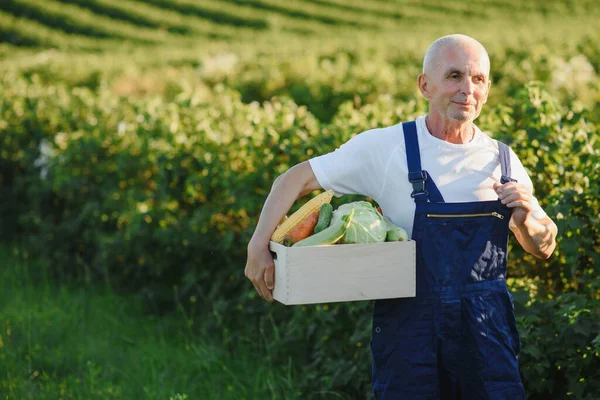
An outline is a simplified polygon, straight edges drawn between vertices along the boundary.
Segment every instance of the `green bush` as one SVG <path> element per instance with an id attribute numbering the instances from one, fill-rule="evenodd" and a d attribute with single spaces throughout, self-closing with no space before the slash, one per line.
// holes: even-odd
<path id="1" fill-rule="evenodd" d="M 329 391 L 343 392 L 350 398 L 363 398 L 368 391 L 370 302 L 299 307 L 270 306 L 258 301 L 253 288 L 243 275 L 247 244 L 273 179 L 294 164 L 332 150 L 360 131 L 413 118 L 426 110 L 423 100 L 400 102 L 391 94 L 379 96 L 362 105 L 354 99 L 342 101 L 328 124 L 288 97 L 275 97 L 262 104 L 242 101 L 243 94 L 215 82 L 210 103 L 193 89 L 174 94 L 167 102 L 164 97 L 126 98 L 116 97 L 105 82 L 100 82 L 97 90 L 42 85 L 34 75 L 30 81 L 6 74 L 2 82 L 3 95 L 0 99 L 0 188 L 7 201 L 2 201 L 2 238 L 27 233 L 33 253 L 46 257 L 58 277 L 102 280 L 122 290 L 133 291 L 144 298 L 148 308 L 159 313 L 170 310 L 177 301 L 186 303 L 194 295 L 199 301 L 198 314 L 205 316 L 203 328 L 215 333 L 252 324 L 270 344 L 275 363 L 287 364 L 290 358 L 302 368 L 302 381 L 297 383 L 307 398 L 327 398 Z M 511 276 L 532 284 L 526 288 L 537 301 L 517 301 L 519 325 L 523 332 L 523 377 L 531 397 L 566 396 L 570 391 L 583 400 L 597 389 L 598 353 L 598 256 L 600 252 L 598 227 L 598 167 L 597 118 L 588 110 L 567 102 L 561 106 L 537 83 L 518 90 L 504 104 L 487 111 L 478 125 L 511 145 L 532 174 L 541 203 L 560 226 L 559 246 L 555 256 L 546 261 L 534 260 L 512 243 L 509 268 Z M 42 142 L 48 148 L 46 164 L 39 161 Z"/>
<path id="2" fill-rule="evenodd" d="M 556 399 L 571 398 L 591 400 L 597 398 L 600 388 L 600 302 L 597 297 L 598 290 L 586 289 L 583 293 L 569 292 L 546 301 L 536 301 L 527 306 L 529 292 L 520 292 L 515 294 L 516 299 L 520 298 L 522 303 L 516 303 L 517 322 L 522 342 L 522 348 L 519 361 L 522 376 L 525 383 L 529 399 Z"/>
<path id="3" fill-rule="evenodd" d="M 597 127 L 593 122 L 593 113 L 577 107 L 559 107 L 556 101 L 537 82 L 526 87 L 516 94 L 510 107 L 497 108 L 490 118 L 497 138 L 510 145 L 528 170 L 533 182 L 536 196 L 546 211 L 555 221 L 559 227 L 558 245 L 553 257 L 546 261 L 536 260 L 528 254 L 513 240 L 511 265 L 513 276 L 539 277 L 544 283 L 544 290 L 548 292 L 576 290 L 591 283 L 597 285 L 595 279 L 600 273 L 600 231 L 598 227 L 600 211 L 599 197 L 600 191 L 600 146 Z"/>

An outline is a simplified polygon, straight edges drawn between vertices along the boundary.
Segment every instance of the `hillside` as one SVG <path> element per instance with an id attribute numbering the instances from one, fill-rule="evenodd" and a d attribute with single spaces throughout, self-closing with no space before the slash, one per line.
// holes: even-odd
<path id="1" fill-rule="evenodd" d="M 401 0 L 395 1 L 373 0 L 299 0 L 291 2 L 284 0 L 92 0 L 3 0 L 0 4 L 0 43 L 23 47 L 73 49 L 100 51 L 127 45 L 184 45 L 253 40 L 260 36 L 277 34 L 301 37 L 331 37 L 332 33 L 349 32 L 372 33 L 386 31 L 429 31 L 432 27 L 462 30 L 468 26 L 483 24 L 489 26 L 501 21 L 524 23 L 537 17 L 548 18 L 590 17 L 599 13 L 594 1 L 543 0 L 519 1 L 486 1 L 473 5 L 454 0 L 441 3 L 430 0 Z"/>

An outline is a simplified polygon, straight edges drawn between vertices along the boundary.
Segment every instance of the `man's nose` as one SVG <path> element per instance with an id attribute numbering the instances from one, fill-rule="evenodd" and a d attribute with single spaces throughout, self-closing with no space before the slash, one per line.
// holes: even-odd
<path id="1" fill-rule="evenodd" d="M 461 87 L 460 88 L 462 93 L 468 95 L 473 93 L 475 89 L 475 85 L 470 78 L 466 77 L 461 83 Z"/>

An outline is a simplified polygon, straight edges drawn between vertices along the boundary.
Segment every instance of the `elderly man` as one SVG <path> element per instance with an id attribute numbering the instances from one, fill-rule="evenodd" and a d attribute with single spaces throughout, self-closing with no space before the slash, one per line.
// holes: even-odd
<path id="1" fill-rule="evenodd" d="M 506 287 L 506 264 L 509 227 L 526 251 L 540 258 L 549 258 L 554 249 L 557 227 L 541 208 L 533 194 L 532 182 L 518 158 L 507 146 L 482 133 L 474 123 L 487 99 L 491 84 L 489 77 L 490 63 L 487 52 L 479 42 L 465 35 L 449 35 L 436 40 L 427 50 L 418 84 L 421 92 L 429 102 L 429 113 L 414 121 L 360 133 L 335 151 L 298 164 L 276 179 L 260 217 L 259 223 L 248 247 L 248 257 L 245 273 L 263 298 L 272 302 L 273 261 L 267 247 L 270 236 L 296 199 L 317 189 L 333 189 L 336 194 L 360 194 L 374 198 L 391 221 L 405 228 L 417 244 L 417 294 L 415 298 L 379 300 L 374 303 L 371 347 L 373 359 L 373 389 L 376 399 L 525 399 L 517 358 L 520 342 L 515 321 L 512 298 Z"/>

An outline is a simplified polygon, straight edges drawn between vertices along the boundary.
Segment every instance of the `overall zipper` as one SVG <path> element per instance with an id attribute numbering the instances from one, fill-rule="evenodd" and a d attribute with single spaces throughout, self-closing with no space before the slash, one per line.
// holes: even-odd
<path id="1" fill-rule="evenodd" d="M 495 217 L 500 219 L 504 219 L 503 215 L 496 212 L 492 212 L 490 213 L 486 213 L 464 214 L 427 214 L 427 217 L 434 218 L 453 218 L 474 217 L 484 217 L 488 216 Z"/>

